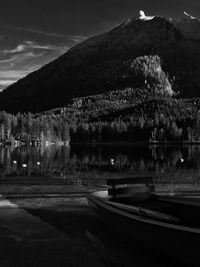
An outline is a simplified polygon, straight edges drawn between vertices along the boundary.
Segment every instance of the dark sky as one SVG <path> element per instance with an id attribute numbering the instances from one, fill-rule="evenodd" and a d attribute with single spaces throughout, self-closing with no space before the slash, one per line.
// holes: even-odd
<path id="1" fill-rule="evenodd" d="M 108 30 L 113 27 L 134 16 L 140 9 L 144 10 L 147 15 L 158 15 L 179 18 L 184 10 L 196 17 L 200 17 L 200 0 L 164 0 L 157 0 L 84 0 L 1 0 L 0 13 L 0 90 L 32 71 L 62 54 L 72 46 L 92 35 L 101 33 Z"/>

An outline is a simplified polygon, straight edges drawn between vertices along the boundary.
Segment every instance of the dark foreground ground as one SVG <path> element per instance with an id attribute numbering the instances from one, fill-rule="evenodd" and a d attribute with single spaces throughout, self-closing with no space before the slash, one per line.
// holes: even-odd
<path id="1" fill-rule="evenodd" d="M 166 264 L 167 259 L 159 256 L 159 254 L 153 256 L 148 252 L 138 247 L 137 244 L 125 244 L 107 230 L 95 215 L 89 209 L 85 196 L 85 190 L 69 187 L 62 190 L 62 187 L 57 187 L 56 192 L 53 192 L 52 187 L 43 185 L 43 189 L 38 190 L 37 186 L 26 186 L 2 185 L 0 191 L 2 195 L 0 202 L 0 267 L 36 266 L 41 267 L 46 266 L 50 267 L 75 266 L 111 266 L 160 267 L 178 266 L 171 260 Z"/>

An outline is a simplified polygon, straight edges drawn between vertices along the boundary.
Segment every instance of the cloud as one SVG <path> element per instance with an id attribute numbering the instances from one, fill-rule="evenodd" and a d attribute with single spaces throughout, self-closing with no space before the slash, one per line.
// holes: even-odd
<path id="1" fill-rule="evenodd" d="M 18 53 L 24 51 L 26 48 L 26 46 L 22 44 L 18 45 L 15 49 L 7 50 L 5 50 L 1 51 L 5 54 L 9 54 Z"/>
<path id="2" fill-rule="evenodd" d="M 37 43 L 37 42 L 30 41 L 26 41 L 23 43 L 18 45 L 16 48 L 8 50 L 9 49 L 1 50 L 0 51 L 0 52 L 4 54 L 4 55 L 9 54 L 14 54 L 21 53 L 25 51 L 40 50 L 44 50 L 61 51 L 69 49 L 67 48 L 69 47 L 65 45 L 61 46 L 46 44 L 48 45 L 42 45 Z"/>
<path id="3" fill-rule="evenodd" d="M 31 28 L 17 27 L 9 25 L 7 25 L 6 28 L 9 28 L 21 31 L 24 31 L 34 33 L 41 35 L 43 35 L 51 37 L 62 38 L 66 38 L 67 36 L 63 34 L 54 33 L 50 32 L 47 32 Z"/>
<path id="4" fill-rule="evenodd" d="M 44 55 L 44 52 L 38 52 L 30 51 L 26 51 L 28 52 L 13 55 L 10 57 L 5 59 L 1 59 L 0 62 L 0 64 L 2 64 L 0 68 L 0 72 L 3 66 L 3 64 L 10 64 L 11 67 L 18 64 L 23 63 L 23 62 L 28 60 L 31 59 L 41 57 Z"/>
<path id="5" fill-rule="evenodd" d="M 15 82 L 17 81 L 15 80 L 0 80 L 0 90 L 1 90 L 6 87 L 14 83 Z"/>
<path id="6" fill-rule="evenodd" d="M 76 43 L 79 43 L 87 39 L 89 37 L 76 35 L 74 36 L 73 36 L 69 39 L 72 41 Z"/>
<path id="7" fill-rule="evenodd" d="M 46 44 L 42 44 L 34 41 L 26 40 L 15 47 L 11 49 L 6 49 L 0 50 L 0 90 L 2 90 L 23 77 L 39 68 L 43 65 L 51 61 L 68 50 L 70 48 L 66 44 L 60 45 Z"/>
<path id="8" fill-rule="evenodd" d="M 28 73 L 28 70 L 17 70 L 13 69 L 13 70 L 0 71 L 0 81 L 4 80 L 8 80 L 8 79 L 12 80 L 16 80 L 22 77 Z"/>
<path id="9" fill-rule="evenodd" d="M 6 71 L 0 71 L 0 90 L 2 90 L 15 82 L 19 79 L 28 74 L 28 71 L 20 70 L 21 71 L 13 70 L 8 70 Z"/>
<path id="10" fill-rule="evenodd" d="M 35 49 L 48 50 L 57 51 L 65 49 L 68 49 L 69 47 L 65 45 L 63 46 L 53 45 L 47 44 L 49 45 L 41 45 L 36 42 L 30 41 L 25 41 L 25 45 L 26 44 L 28 48 Z"/>
<path id="11" fill-rule="evenodd" d="M 29 68 L 28 69 L 20 70 L 14 69 L 12 70 L 0 71 L 0 90 L 2 90 L 9 86 L 10 85 L 14 83 L 18 80 L 25 76 L 31 72 Z M 32 71 L 35 70 L 33 67 L 31 69 Z"/>
<path id="12" fill-rule="evenodd" d="M 63 34 L 48 32 L 43 31 L 31 28 L 17 27 L 11 25 L 7 25 L 6 28 L 13 29 L 19 31 L 23 31 L 37 34 L 51 37 L 58 38 L 64 38 L 74 42 L 77 43 L 81 42 L 87 39 L 88 37 L 89 36 L 79 35 L 74 35 L 74 36 Z"/>
<path id="13" fill-rule="evenodd" d="M 9 63 L 13 61 L 13 57 L 9 58 L 0 60 L 0 63 Z"/>

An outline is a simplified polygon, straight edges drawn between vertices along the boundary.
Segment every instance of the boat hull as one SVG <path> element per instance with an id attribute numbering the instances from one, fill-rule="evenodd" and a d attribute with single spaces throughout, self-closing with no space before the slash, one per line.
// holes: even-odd
<path id="1" fill-rule="evenodd" d="M 123 211 L 111 206 L 105 201 L 98 198 L 91 194 L 88 197 L 88 202 L 94 211 L 105 225 L 109 229 L 120 237 L 132 244 L 139 246 L 151 251 L 155 254 L 161 253 L 164 255 L 169 255 L 172 259 L 177 260 L 190 265 L 191 266 L 200 266 L 200 231 L 172 224 L 159 222 L 158 221 L 144 218 L 142 216 L 131 214 L 127 212 Z"/>

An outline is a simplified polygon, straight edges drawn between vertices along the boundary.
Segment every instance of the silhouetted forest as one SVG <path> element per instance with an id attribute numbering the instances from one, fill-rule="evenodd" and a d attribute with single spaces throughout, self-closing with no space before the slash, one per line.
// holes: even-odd
<path id="1" fill-rule="evenodd" d="M 60 142 L 111 142 L 126 141 L 131 142 L 138 141 L 155 142 L 174 141 L 178 142 L 187 141 L 191 142 L 196 141 L 200 141 L 200 114 L 199 109 L 200 103 L 200 99 L 189 99 L 187 100 L 168 97 L 151 97 L 145 89 L 136 89 L 126 88 L 128 89 L 115 91 L 104 94 L 82 98 L 77 98 L 68 106 L 58 109 L 36 114 L 29 113 L 12 115 L 5 112 L 0 112 L 0 139 L 1 143 L 27 142 L 32 143 L 51 142 L 55 143 Z"/>

